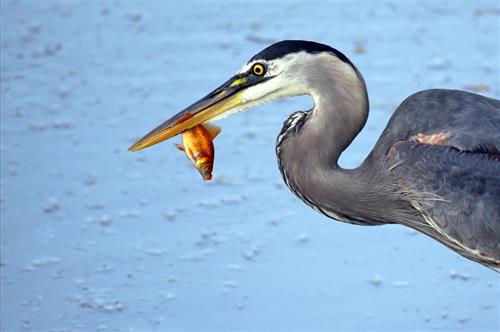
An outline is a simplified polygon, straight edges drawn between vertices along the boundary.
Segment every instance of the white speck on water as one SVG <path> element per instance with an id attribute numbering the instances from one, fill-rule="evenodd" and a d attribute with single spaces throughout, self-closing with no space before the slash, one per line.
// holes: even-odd
<path id="1" fill-rule="evenodd" d="M 31 324 L 29 319 L 22 319 L 21 324 L 22 322 L 21 326 L 23 330 L 27 331 L 31 331 Z"/>
<path id="2" fill-rule="evenodd" d="M 8 168 L 7 172 L 10 176 L 14 176 L 18 175 L 18 171 L 16 167 L 14 166 L 8 166 Z"/>
<path id="3" fill-rule="evenodd" d="M 128 16 L 129 19 L 134 22 L 138 22 L 142 20 L 143 18 L 143 14 L 139 12 L 131 12 L 133 13 L 129 13 Z"/>
<path id="4" fill-rule="evenodd" d="M 411 283 L 407 281 L 394 281 L 393 283 L 392 281 L 392 286 L 396 288 L 406 288 L 411 286 Z"/>
<path id="5" fill-rule="evenodd" d="M 231 175 L 224 173 L 222 173 L 218 172 L 216 177 L 215 175 L 213 181 L 212 181 L 209 183 L 213 185 L 228 186 L 233 186 L 237 184 L 237 181 Z"/>
<path id="6" fill-rule="evenodd" d="M 485 302 L 481 304 L 481 309 L 486 310 L 494 308 L 494 304 L 486 302 Z"/>
<path id="7" fill-rule="evenodd" d="M 99 332 L 103 332 L 107 330 L 108 330 L 108 326 L 105 324 L 101 324 L 103 323 L 99 324 L 98 324 L 96 328 L 96 331 Z"/>
<path id="8" fill-rule="evenodd" d="M 242 271 L 243 269 L 243 267 L 239 264 L 230 264 L 226 266 L 227 269 L 233 271 Z"/>
<path id="9" fill-rule="evenodd" d="M 280 224 L 281 222 L 281 218 L 274 218 L 270 220 L 269 223 L 271 225 L 276 226 Z"/>
<path id="10" fill-rule="evenodd" d="M 204 199 L 200 201 L 199 201 L 197 205 L 204 208 L 215 208 L 221 205 L 220 201 L 216 199 Z"/>
<path id="11" fill-rule="evenodd" d="M 226 288 L 228 288 L 233 289 L 238 287 L 238 283 L 235 281 L 231 280 L 227 280 L 223 282 L 223 286 Z"/>
<path id="12" fill-rule="evenodd" d="M 449 275 L 451 279 L 458 280 L 467 281 L 471 279 L 473 278 L 469 275 L 465 273 L 459 272 L 455 270 L 450 270 Z"/>
<path id="13" fill-rule="evenodd" d="M 121 301 L 117 300 L 106 300 L 99 298 L 93 299 L 82 299 L 79 304 L 81 308 L 87 308 L 102 312 L 108 313 L 112 313 L 119 312 L 123 311 L 125 307 Z"/>
<path id="14" fill-rule="evenodd" d="M 50 277 L 53 279 L 62 279 L 63 277 L 63 270 L 57 270 L 57 271 L 51 274 Z"/>
<path id="15" fill-rule="evenodd" d="M 281 190 L 285 189 L 285 185 L 281 182 L 274 182 L 273 184 L 275 188 Z"/>
<path id="16" fill-rule="evenodd" d="M 248 261 L 252 261 L 256 259 L 257 255 L 259 254 L 259 250 L 257 248 L 253 248 L 243 253 L 243 255 L 244 259 Z"/>
<path id="17" fill-rule="evenodd" d="M 57 119 L 53 121 L 52 126 L 53 128 L 58 129 L 69 129 L 73 128 L 73 126 L 72 122 L 68 120 Z"/>
<path id="18" fill-rule="evenodd" d="M 428 66 L 431 69 L 437 70 L 441 70 L 448 69 L 451 65 L 451 61 L 448 59 L 441 57 L 435 57 L 431 59 Z"/>
<path id="19" fill-rule="evenodd" d="M 144 250 L 145 253 L 151 256 L 161 256 L 165 254 L 166 252 L 165 250 L 156 248 L 152 248 Z"/>
<path id="20" fill-rule="evenodd" d="M 96 210 L 103 209 L 105 207 L 104 203 L 100 202 L 94 202 L 87 205 L 88 210 L 89 209 L 92 210 Z"/>
<path id="21" fill-rule="evenodd" d="M 474 16 L 478 17 L 483 16 L 500 16 L 500 8 L 479 8 L 474 11 Z"/>
<path id="22" fill-rule="evenodd" d="M 63 47 L 62 44 L 58 43 L 57 44 L 49 45 L 45 46 L 44 51 L 44 55 L 49 56 L 53 56 L 60 52 L 61 51 Z"/>
<path id="23" fill-rule="evenodd" d="M 253 34 L 251 35 L 247 35 L 246 38 L 247 41 L 252 42 L 258 44 L 268 45 L 277 42 L 275 41 L 278 41 L 273 38 L 268 38 L 262 37 L 258 35 L 253 35 Z"/>
<path id="24" fill-rule="evenodd" d="M 77 278 L 79 279 L 74 279 L 73 282 L 75 285 L 79 286 L 83 285 L 87 283 L 87 280 L 82 278 Z"/>
<path id="25" fill-rule="evenodd" d="M 97 178 L 95 174 L 91 173 L 85 173 L 82 175 L 83 179 L 82 180 L 84 185 L 89 186 L 95 185 L 97 181 Z"/>
<path id="26" fill-rule="evenodd" d="M 310 242 L 311 238 L 309 235 L 304 233 L 301 233 L 296 236 L 295 241 L 296 242 L 300 244 L 304 244 Z"/>
<path id="27" fill-rule="evenodd" d="M 170 222 L 175 220 L 175 219 L 177 215 L 174 211 L 168 211 L 163 213 L 163 216 L 166 220 Z"/>
<path id="28" fill-rule="evenodd" d="M 43 210 L 47 213 L 51 213 L 59 209 L 60 207 L 58 199 L 55 197 L 50 197 L 47 201 L 43 207 Z"/>
<path id="29" fill-rule="evenodd" d="M 369 283 L 376 287 L 380 287 L 383 281 L 381 277 L 377 275 L 376 275 L 369 279 Z"/>
<path id="30" fill-rule="evenodd" d="M 252 140 L 256 138 L 257 136 L 257 131 L 249 129 L 243 133 L 243 137 L 247 138 L 248 139 L 252 139 Z"/>
<path id="31" fill-rule="evenodd" d="M 112 221 L 110 217 L 107 215 L 102 215 L 99 219 L 99 221 L 100 225 L 104 226 L 108 226 L 110 225 Z"/>
<path id="32" fill-rule="evenodd" d="M 30 25 L 29 29 L 31 33 L 35 34 L 39 33 L 42 29 L 41 25 L 37 23 L 34 23 Z"/>
<path id="33" fill-rule="evenodd" d="M 161 256 L 167 253 L 168 252 L 164 249 L 160 248 L 155 248 L 149 247 L 151 248 L 136 247 L 135 249 L 138 251 L 150 256 Z"/>
<path id="34" fill-rule="evenodd" d="M 20 302 L 22 306 L 28 307 L 32 305 L 33 301 L 32 303 L 32 300 L 21 300 L 21 302 Z"/>
<path id="35" fill-rule="evenodd" d="M 178 280 L 175 276 L 171 275 L 167 277 L 166 281 L 169 283 L 177 283 L 178 281 Z"/>
<path id="36" fill-rule="evenodd" d="M 105 8 L 101 9 L 100 13 L 102 16 L 106 16 L 110 15 L 111 11 L 109 8 Z"/>
<path id="37" fill-rule="evenodd" d="M 24 269 L 24 271 L 33 271 L 37 268 L 50 266 L 61 262 L 61 259 L 58 257 L 45 257 L 41 258 L 33 259 Z"/>
<path id="38" fill-rule="evenodd" d="M 247 196 L 243 194 L 244 195 L 237 195 L 222 197 L 220 200 L 221 203 L 225 205 L 235 205 L 243 202 L 248 198 Z"/>
<path id="39" fill-rule="evenodd" d="M 129 218 L 133 219 L 141 217 L 141 213 L 139 210 L 135 209 L 133 210 L 123 210 L 120 212 L 120 216 L 124 218 Z"/>
<path id="40" fill-rule="evenodd" d="M 95 223 L 97 219 L 95 218 L 97 217 L 92 216 L 89 216 L 85 217 L 85 222 L 89 224 L 91 224 Z"/>
<path id="41" fill-rule="evenodd" d="M 31 122 L 29 125 L 29 129 L 32 131 L 43 131 L 47 129 L 48 125 L 44 122 Z"/>
<path id="42" fill-rule="evenodd" d="M 199 238 L 196 243 L 196 246 L 201 247 L 218 246 L 221 242 L 217 235 L 217 232 L 213 231 L 202 231 Z"/>
<path id="43" fill-rule="evenodd" d="M 185 206 L 181 205 L 179 207 L 178 205 L 175 209 L 175 213 L 179 214 L 180 213 L 187 211 L 187 208 Z"/>
<path id="44" fill-rule="evenodd" d="M 59 87 L 56 92 L 59 97 L 62 98 L 67 98 L 69 96 L 70 92 L 70 90 L 68 88 L 64 87 Z"/>
<path id="45" fill-rule="evenodd" d="M 180 257 L 180 260 L 185 261 L 191 261 L 196 262 L 203 261 L 207 258 L 206 257 L 213 254 L 213 250 L 209 248 L 203 248 L 205 249 L 194 252 L 190 252 L 185 254 Z"/>
<path id="46" fill-rule="evenodd" d="M 252 182 L 262 182 L 266 180 L 267 180 L 267 175 L 266 177 L 265 172 L 259 171 L 247 170 L 244 175 L 245 176 L 245 180 Z"/>
<path id="47" fill-rule="evenodd" d="M 374 314 L 366 313 L 362 316 L 364 316 L 365 320 L 373 320 L 376 316 Z"/>
<path id="48" fill-rule="evenodd" d="M 101 265 L 97 270 L 97 272 L 104 273 L 109 273 L 113 271 L 114 269 L 113 267 L 105 263 Z"/>

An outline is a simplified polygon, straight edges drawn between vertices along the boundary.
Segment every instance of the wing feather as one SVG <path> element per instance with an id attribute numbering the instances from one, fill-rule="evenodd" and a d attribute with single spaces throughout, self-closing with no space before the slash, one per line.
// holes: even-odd
<path id="1" fill-rule="evenodd" d="M 486 261 L 495 266 L 500 266 L 500 161 L 497 155 L 488 153 L 461 151 L 451 146 L 423 144 L 416 141 L 409 140 L 397 142 L 391 149 L 388 156 L 394 165 L 390 173 L 403 190 L 409 192 L 408 199 L 413 206 L 419 210 L 429 226 L 447 239 L 446 244 L 462 254 L 477 261 Z"/>

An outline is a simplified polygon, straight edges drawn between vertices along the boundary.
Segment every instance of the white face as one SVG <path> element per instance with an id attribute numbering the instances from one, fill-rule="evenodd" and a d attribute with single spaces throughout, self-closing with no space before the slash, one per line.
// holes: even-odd
<path id="1" fill-rule="evenodd" d="M 307 94 L 308 90 L 304 78 L 297 74 L 300 72 L 300 68 L 311 62 L 312 55 L 305 52 L 290 54 L 282 58 L 268 61 L 266 60 L 255 60 L 243 66 L 239 73 L 245 73 L 249 71 L 255 63 L 261 63 L 266 66 L 267 71 L 264 77 L 274 77 L 268 80 L 250 87 L 245 90 L 242 95 L 243 104 L 250 107 L 276 99 L 287 96 L 294 96 Z"/>
<path id="2" fill-rule="evenodd" d="M 255 85 L 249 87 L 242 91 L 241 96 L 242 101 L 241 104 L 213 119 L 217 120 L 228 116 L 271 101 L 282 97 L 303 95 L 308 93 L 307 84 L 303 76 L 297 74 L 300 68 L 311 62 L 312 55 L 305 52 L 290 54 L 282 58 L 269 61 L 265 60 L 257 60 L 246 63 L 237 74 L 247 74 L 255 63 L 261 63 L 268 69 L 264 77 L 273 77 Z"/>

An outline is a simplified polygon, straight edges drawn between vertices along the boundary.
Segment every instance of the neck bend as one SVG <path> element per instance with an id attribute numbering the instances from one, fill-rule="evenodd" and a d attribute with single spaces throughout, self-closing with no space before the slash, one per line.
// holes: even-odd
<path id="1" fill-rule="evenodd" d="M 393 190 L 387 184 L 385 173 L 373 165 L 366 166 L 364 162 L 359 168 L 345 169 L 338 165 L 339 157 L 363 128 L 367 119 L 369 106 L 367 92 L 363 78 L 356 68 L 339 60 L 330 63 L 327 67 L 314 66 L 319 71 L 310 75 L 307 94 L 312 96 L 314 103 L 312 110 L 299 116 L 293 114 L 286 123 L 290 125 L 278 139 L 277 150 L 279 165 L 284 179 L 289 188 L 301 199 L 316 210 L 330 217 L 346 222 L 364 225 L 374 225 L 392 222 L 391 217 L 381 211 L 380 206 L 384 206 L 383 199 L 392 199 Z M 291 125 L 301 123 L 300 127 Z"/>

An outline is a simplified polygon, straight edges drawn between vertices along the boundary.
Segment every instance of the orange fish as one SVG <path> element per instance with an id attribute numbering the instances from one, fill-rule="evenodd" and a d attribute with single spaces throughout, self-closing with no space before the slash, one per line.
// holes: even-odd
<path id="1" fill-rule="evenodd" d="M 191 128 L 182 133 L 182 137 L 183 145 L 175 144 L 175 145 L 179 150 L 184 152 L 193 165 L 200 173 L 205 181 L 211 180 L 215 152 L 213 142 L 216 136 L 220 133 L 221 129 L 213 124 L 208 123 L 204 123 Z"/>

